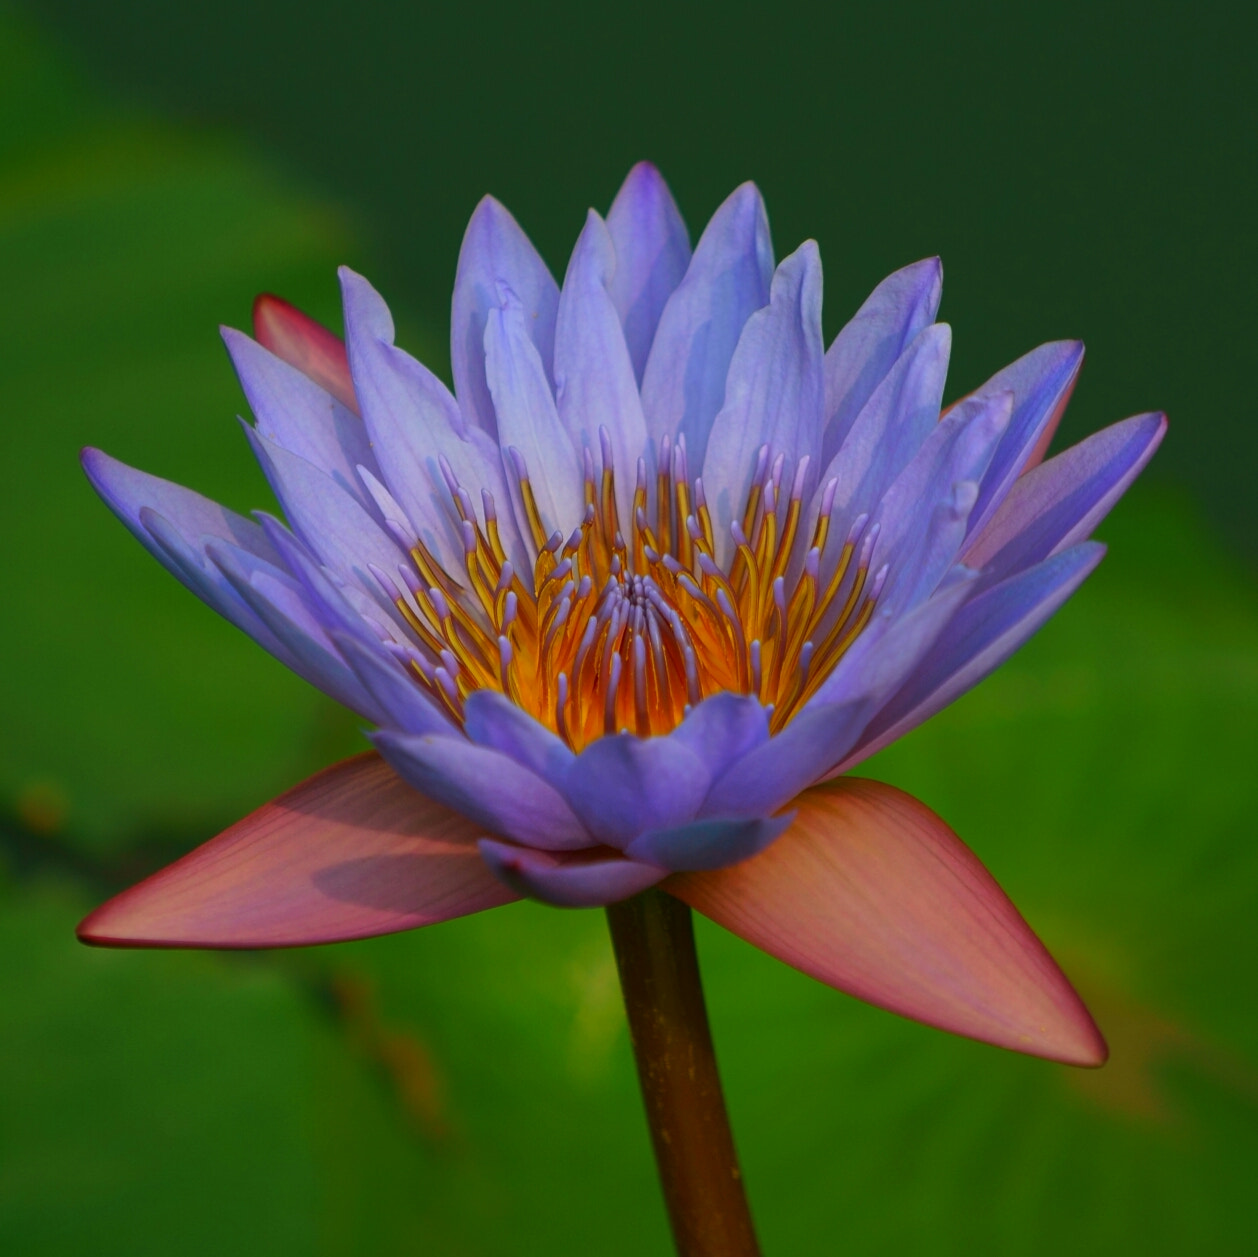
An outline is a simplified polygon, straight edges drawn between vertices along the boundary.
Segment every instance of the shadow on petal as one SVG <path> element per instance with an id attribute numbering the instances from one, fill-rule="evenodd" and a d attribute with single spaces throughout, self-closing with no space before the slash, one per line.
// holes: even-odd
<path id="1" fill-rule="evenodd" d="M 82 922 L 78 931 L 81 941 L 104 946 L 242 948 L 296 946 L 372 936 L 430 924 L 513 901 L 518 896 L 496 879 L 480 858 L 474 841 L 481 830 L 465 818 L 411 789 L 373 752 L 330 767 L 272 801 L 188 855 L 104 904 Z"/>
<path id="2" fill-rule="evenodd" d="M 790 830 L 759 855 L 730 869 L 675 875 L 664 887 L 721 925 L 796 968 L 861 999 L 934 1026 L 1004 1047 L 1077 1065 L 1096 1066 L 1105 1062 L 1108 1050 L 1089 1013 L 1056 963 L 982 864 L 941 819 L 910 795 L 876 781 L 849 778 L 804 792 L 795 802 L 799 815 Z"/>

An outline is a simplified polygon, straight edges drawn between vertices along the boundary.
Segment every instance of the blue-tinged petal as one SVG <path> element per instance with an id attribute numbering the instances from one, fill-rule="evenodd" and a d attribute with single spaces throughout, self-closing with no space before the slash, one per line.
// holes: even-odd
<path id="1" fill-rule="evenodd" d="M 815 782 L 848 753 L 877 707 L 868 697 L 859 696 L 849 701 L 825 704 L 814 703 L 795 715 L 782 731 L 732 765 L 714 782 L 700 809 L 701 818 L 760 818 L 770 816 Z"/>
<path id="2" fill-rule="evenodd" d="M 956 612 L 979 586 L 980 572 L 960 565 L 951 568 L 934 593 L 901 615 L 880 602 L 868 624 L 809 701 L 809 707 L 871 699 L 876 709 L 887 701 L 926 654 Z"/>
<path id="3" fill-rule="evenodd" d="M 92 485 L 110 508 L 144 546 L 160 560 L 164 561 L 154 548 L 154 542 L 140 522 L 139 515 L 142 508 L 150 508 L 170 522 L 181 536 L 196 542 L 203 537 L 217 537 L 238 545 L 272 562 L 278 562 L 278 557 L 257 524 L 191 490 L 128 466 L 97 449 L 87 447 L 81 453 L 82 465 Z"/>
<path id="4" fill-rule="evenodd" d="M 620 849 L 645 830 L 676 826 L 693 818 L 709 787 L 710 777 L 700 757 L 670 738 L 641 739 L 628 733 L 604 736 L 583 749 L 567 772 L 564 794 L 595 839 Z"/>
<path id="5" fill-rule="evenodd" d="M 606 223 L 615 251 L 615 268 L 607 289 L 620 318 L 637 381 L 641 382 L 646 362 L 665 304 L 684 277 L 691 255 L 688 232 L 673 198 L 659 171 L 649 162 L 640 162 L 629 172 L 608 213 Z"/>
<path id="6" fill-rule="evenodd" d="M 885 563 L 890 574 L 880 597 L 880 608 L 895 615 L 918 604 L 932 592 L 955 563 L 966 536 L 968 519 L 978 498 L 979 485 L 1010 420 L 1014 395 L 1006 391 L 989 396 L 968 398 L 949 413 L 927 437 L 919 451 L 884 496 L 873 516 L 879 530 L 869 567 L 876 574 Z"/>
<path id="7" fill-rule="evenodd" d="M 451 392 L 429 369 L 392 343 L 392 319 L 382 298 L 364 278 L 343 266 L 340 271 L 344 303 L 347 347 L 361 413 L 386 486 L 419 537 L 447 571 L 462 571 L 464 552 L 459 515 L 447 479 L 446 470 L 471 496 L 474 508 L 480 509 L 482 490 L 493 496 L 504 546 L 515 564 L 528 562 L 515 525 L 507 483 L 497 442 L 483 429 L 466 423 Z"/>
<path id="8" fill-rule="evenodd" d="M 409 559 L 358 502 L 317 467 L 270 441 L 245 424 L 247 435 L 292 528 L 322 563 L 372 597 L 391 618 L 401 618 L 370 573 L 371 565 L 392 574 Z"/>
<path id="9" fill-rule="evenodd" d="M 464 730 L 472 741 L 501 752 L 560 789 L 576 756 L 562 740 L 504 695 L 492 690 L 482 689 L 470 694 L 465 703 Z"/>
<path id="10" fill-rule="evenodd" d="M 381 611 L 378 598 L 368 598 L 357 585 L 348 584 L 319 562 L 309 550 L 279 521 L 264 512 L 258 512 L 258 518 L 272 544 L 280 555 L 286 568 L 301 584 L 318 611 L 320 619 L 332 631 L 347 633 L 371 648 L 386 638 L 411 645 L 413 639 Z"/>
<path id="11" fill-rule="evenodd" d="M 901 354 L 921 331 L 935 320 L 942 289 L 942 264 L 936 256 L 906 267 L 883 279 L 832 343 L 824 356 L 826 422 L 822 450 L 822 461 L 827 466 L 846 438 L 854 420 Z"/>
<path id="12" fill-rule="evenodd" d="M 617 503 L 622 527 L 630 524 L 638 458 L 647 453 L 646 427 L 634 370 L 618 313 L 607 288 L 617 265 L 609 230 L 592 209 L 572 254 L 561 292 L 555 335 L 554 374 L 558 414 L 576 450 L 587 448 L 597 454 L 600 450 L 600 430 L 607 429 L 613 456 Z M 553 524 L 567 531 L 577 523 L 576 517 Z"/>
<path id="13" fill-rule="evenodd" d="M 841 543 L 853 521 L 863 514 L 872 511 L 938 423 L 951 346 L 951 332 L 947 324 L 934 324 L 922 331 L 899 358 L 857 416 L 843 444 L 820 475 L 810 512 L 809 529 L 815 522 L 820 500 L 831 480 L 837 482 L 834 494 L 834 525 L 832 533 Z"/>
<path id="14" fill-rule="evenodd" d="M 762 198 L 753 184 L 746 183 L 737 188 L 717 210 L 698 242 L 684 278 L 664 307 L 643 375 L 642 398 L 649 434 L 657 442 L 663 435 L 685 438 L 693 470 L 703 465 L 711 424 L 723 404 L 728 367 L 747 317 L 767 303 L 774 262 L 768 222 Z"/>
<path id="15" fill-rule="evenodd" d="M 414 736 L 381 729 L 369 738 L 400 775 L 423 794 L 458 811 L 490 832 L 542 850 L 566 850 L 586 848 L 597 843 L 555 788 L 505 754 L 475 744 L 460 736 Z"/>
<path id="16" fill-rule="evenodd" d="M 229 581 L 208 559 L 204 550 L 204 542 L 218 539 L 206 538 L 197 543 L 190 542 L 165 517 L 148 507 L 141 507 L 138 523 L 143 532 L 145 546 L 169 571 L 195 594 L 231 623 L 243 631 L 287 666 L 300 673 L 299 663 L 285 644 L 281 642 L 232 587 Z"/>
<path id="17" fill-rule="evenodd" d="M 792 823 L 794 813 L 771 818 L 711 819 L 694 821 L 682 826 L 648 832 L 633 840 L 626 849 L 626 856 L 666 868 L 673 872 L 707 870 L 726 867 L 754 856 L 765 848 Z"/>
<path id="18" fill-rule="evenodd" d="M 503 290 L 503 303 L 488 310 L 485 334 L 485 369 L 498 418 L 498 437 L 505 454 L 514 451 L 523 459 L 545 530 L 567 533 L 579 522 L 584 508 L 582 467 L 579 453 L 560 419 L 539 353 L 529 336 L 526 311 L 513 291 Z"/>
<path id="19" fill-rule="evenodd" d="M 769 737 L 768 711 L 756 698 L 726 691 L 711 696 L 694 707 L 668 739 L 686 747 L 699 758 L 713 780 L 731 763 L 767 741 Z"/>
<path id="20" fill-rule="evenodd" d="M 962 606 L 909 678 L 878 713 L 836 773 L 845 772 L 931 717 L 983 679 L 1015 652 L 1051 617 L 1098 565 L 1106 548 L 1098 542 L 1084 542 L 980 593 Z"/>
<path id="21" fill-rule="evenodd" d="M 846 757 L 872 719 L 926 655 L 973 588 L 975 573 L 957 573 L 940 591 L 905 616 L 876 615 L 811 700 L 776 736 L 727 768 L 713 784 L 700 809 L 700 817 L 769 816 L 789 803 L 800 791 L 824 778 Z"/>
<path id="22" fill-rule="evenodd" d="M 370 694 L 384 717 L 375 722 L 409 734 L 459 736 L 457 727 L 387 650 L 369 647 L 361 638 L 341 631 L 333 631 L 330 637 L 365 690 Z"/>
<path id="23" fill-rule="evenodd" d="M 804 457 L 811 459 L 812 471 L 802 490 L 808 495 L 817 475 L 824 415 L 823 345 L 821 324 L 822 274 L 817 244 L 809 240 L 780 264 L 773 277 L 769 305 L 753 313 L 745 324 L 729 368 L 723 406 L 715 418 L 702 467 L 705 493 L 718 523 L 716 538 L 717 562 L 727 562 L 734 546 L 727 527 L 732 520 L 740 520 L 761 447 L 768 444 L 771 460 L 784 455 L 788 477 Z"/>
<path id="24" fill-rule="evenodd" d="M 495 437 L 500 437 L 485 367 L 485 331 L 489 311 L 501 306 L 500 287 L 504 283 L 517 295 L 525 314 L 525 327 L 539 355 L 547 382 L 553 384 L 552 372 L 555 324 L 560 290 L 540 256 L 509 212 L 495 198 L 487 196 L 479 203 L 466 228 L 457 266 L 451 313 L 451 366 L 456 395 L 465 419 Z"/>
<path id="25" fill-rule="evenodd" d="M 376 461 L 362 420 L 307 376 L 241 332 L 222 327 L 221 334 L 261 434 L 320 468 L 371 512 L 375 509 L 356 472 L 360 465 L 376 471 Z"/>
<path id="26" fill-rule="evenodd" d="M 314 686 L 375 724 L 386 721 L 387 712 L 347 665 L 298 581 L 227 543 L 210 542 L 206 554 L 227 579 L 240 597 L 285 646 L 295 661 L 294 669 Z"/>
<path id="27" fill-rule="evenodd" d="M 1111 425 L 1037 467 L 1019 479 L 991 520 L 967 549 L 966 564 L 985 568 L 984 583 L 992 583 L 1036 563 L 1087 538 L 1151 458 L 1167 429 L 1166 415 L 1152 412 Z"/>
<path id="28" fill-rule="evenodd" d="M 601 848 L 589 853 L 556 853 L 534 850 L 484 838 L 479 844 L 480 853 L 488 867 L 501 882 L 517 894 L 530 897 L 557 907 L 599 907 L 625 899 L 661 881 L 668 873 L 663 868 L 627 859 Z"/>
<path id="29" fill-rule="evenodd" d="M 1080 340 L 1047 343 L 1032 351 L 999 372 L 971 395 L 971 399 L 990 397 L 1006 391 L 1013 394 L 1013 407 L 1011 420 L 982 482 L 979 497 L 968 524 L 970 535 L 977 535 L 998 507 L 1035 452 L 1057 426 L 1073 391 L 1084 358 L 1084 346 Z"/>

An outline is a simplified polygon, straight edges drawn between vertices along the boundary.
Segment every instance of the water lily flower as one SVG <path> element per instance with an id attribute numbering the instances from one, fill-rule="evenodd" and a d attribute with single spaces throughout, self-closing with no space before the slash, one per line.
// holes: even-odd
<path id="1" fill-rule="evenodd" d="M 258 299 L 254 335 L 222 333 L 255 421 L 243 427 L 287 520 L 260 513 L 252 520 L 89 448 L 82 458 L 91 483 L 138 540 L 197 595 L 295 671 L 370 722 L 375 750 L 319 773 L 87 917 L 79 931 L 86 942 L 127 946 L 273 947 L 365 937 L 434 923 L 527 896 L 560 906 L 607 906 L 657 886 L 775 956 L 859 998 L 960 1034 L 1075 1064 L 1100 1064 L 1105 1043 L 1070 984 L 990 874 L 937 815 L 897 788 L 844 774 L 976 684 L 1030 637 L 1097 566 L 1105 549 L 1089 535 L 1152 455 L 1166 428 L 1162 414 L 1137 415 L 1043 460 L 1083 361 L 1078 341 L 1044 344 L 943 410 L 951 331 L 935 320 L 942 285 L 939 260 L 918 261 L 883 280 L 827 349 L 822 341 L 822 263 L 811 240 L 776 264 L 761 194 L 745 183 L 718 208 L 694 247 L 662 177 L 645 163 L 633 168 L 606 217 L 589 212 L 560 287 L 512 216 L 491 197 L 476 207 L 462 245 L 452 302 L 452 389 L 396 344 L 389 308 L 364 277 L 341 270 L 345 342 L 275 297 Z"/>

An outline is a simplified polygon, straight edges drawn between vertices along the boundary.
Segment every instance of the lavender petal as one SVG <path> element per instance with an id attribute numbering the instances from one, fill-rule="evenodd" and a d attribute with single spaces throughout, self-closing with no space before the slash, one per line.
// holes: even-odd
<path id="1" fill-rule="evenodd" d="M 767 303 L 774 261 L 767 217 L 760 194 L 752 183 L 738 187 L 716 211 L 698 242 L 684 277 L 665 305 L 642 378 L 642 400 L 649 435 L 656 441 L 665 435 L 685 438 L 693 468 L 702 467 L 711 425 L 724 400 L 726 376 L 740 333 L 750 314 Z"/>
<path id="2" fill-rule="evenodd" d="M 665 304 L 684 277 L 691 255 L 688 233 L 675 202 L 659 171 L 649 162 L 640 162 L 629 172 L 608 213 L 606 223 L 615 251 L 615 269 L 607 289 L 621 321 L 637 381 L 640 385 L 646 362 Z"/>
<path id="3" fill-rule="evenodd" d="M 667 874 L 666 869 L 606 853 L 586 855 L 559 854 L 533 850 L 484 838 L 479 844 L 481 856 L 495 876 L 514 892 L 559 907 L 599 907 L 625 899 L 661 881 Z"/>
<path id="4" fill-rule="evenodd" d="M 451 319 L 451 364 L 456 396 L 466 421 L 498 439 L 496 415 L 485 370 L 485 330 L 489 311 L 500 306 L 499 286 L 505 284 L 515 293 L 525 312 L 525 325 L 540 358 L 546 378 L 553 388 L 552 371 L 555 321 L 560 291 L 544 262 L 512 216 L 496 199 L 487 196 L 477 205 L 465 233 L 456 270 Z"/>
<path id="5" fill-rule="evenodd" d="M 506 755 L 486 747 L 478 746 L 461 736 L 416 736 L 380 729 L 369 736 L 375 746 L 402 777 L 424 795 L 454 809 L 494 834 L 543 850 L 575 850 L 597 844 L 555 788 Z"/>
<path id="6" fill-rule="evenodd" d="M 942 290 L 942 264 L 935 256 L 896 271 L 877 286 L 827 350 L 824 361 L 826 426 L 822 446 L 822 463 L 828 465 L 847 436 L 853 422 L 880 383 L 915 337 L 935 319 Z"/>

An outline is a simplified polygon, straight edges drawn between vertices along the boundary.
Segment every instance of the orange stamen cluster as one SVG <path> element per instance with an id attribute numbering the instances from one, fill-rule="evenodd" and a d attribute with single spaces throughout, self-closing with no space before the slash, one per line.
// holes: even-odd
<path id="1" fill-rule="evenodd" d="M 782 495 L 783 459 L 763 448 L 741 520 L 730 527 L 735 550 L 725 569 L 718 563 L 713 527 L 701 480 L 688 477 L 684 444 L 662 443 L 653 494 L 641 459 L 628 530 L 619 521 L 610 442 L 604 434 L 601 471 L 585 451 L 584 516 L 569 538 L 545 528 L 522 460 L 513 452 L 520 498 L 536 555 L 531 583 L 515 570 L 502 545 L 494 501 L 484 493 L 484 523 L 476 519 L 470 497 L 445 468 L 463 539 L 464 570 L 458 578 L 444 570 L 421 541 L 408 537 L 414 572 L 390 591 L 424 649 L 407 655 L 416 679 L 459 721 L 467 695 L 481 688 L 499 690 L 578 750 L 600 736 L 625 729 L 644 738 L 672 731 L 692 706 L 720 690 L 754 695 L 770 709 L 770 728 L 777 732 L 815 692 L 868 622 L 886 573 L 869 578 L 869 559 L 877 529 L 857 520 L 823 581 L 821 572 L 830 530 L 834 485 L 828 485 L 802 566 L 792 561 L 799 538 L 807 460 L 800 461 L 790 493 Z"/>

